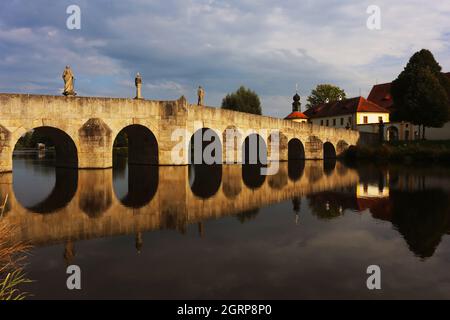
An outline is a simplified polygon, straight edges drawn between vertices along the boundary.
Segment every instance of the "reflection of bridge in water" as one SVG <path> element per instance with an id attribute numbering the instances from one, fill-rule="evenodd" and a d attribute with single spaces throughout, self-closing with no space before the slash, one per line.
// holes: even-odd
<path id="1" fill-rule="evenodd" d="M 253 210 L 272 204 L 305 196 L 309 194 L 337 188 L 352 186 L 358 182 L 358 175 L 355 170 L 346 168 L 338 162 L 305 161 L 294 164 L 280 163 L 280 171 L 274 176 L 259 176 L 259 167 L 235 165 L 185 167 L 187 166 L 129 166 L 128 194 L 119 200 L 114 191 L 112 170 L 72 170 L 56 169 L 56 181 L 54 190 L 46 199 L 30 208 L 23 207 L 15 196 L 12 183 L 12 174 L 0 174 L 0 193 L 2 197 L 9 193 L 9 199 L 4 218 L 7 222 L 19 226 L 15 238 L 38 246 L 64 242 L 126 234 L 138 234 L 144 231 L 160 229 L 176 229 L 184 232 L 187 225 Z"/>

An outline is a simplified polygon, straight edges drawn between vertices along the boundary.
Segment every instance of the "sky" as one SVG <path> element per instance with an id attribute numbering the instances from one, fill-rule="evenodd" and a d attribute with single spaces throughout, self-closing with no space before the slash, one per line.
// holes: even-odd
<path id="1" fill-rule="evenodd" d="M 282 118 L 291 111 L 292 97 L 295 93 L 297 84 L 304 110 L 306 97 L 317 84 L 328 83 L 341 86 L 349 97 L 361 95 L 366 98 L 373 84 L 392 81 L 402 71 L 410 56 L 422 48 L 430 49 L 445 71 L 450 71 L 450 1 L 402 0 L 288 0 L 284 1 L 250 0 L 165 0 L 161 1 L 145 0 L 10 0 L 0 2 L 0 92 L 60 95 L 63 87 L 62 73 L 65 66 L 70 64 L 75 74 L 75 91 L 82 96 L 135 97 L 134 78 L 139 71 L 143 79 L 143 95 L 146 99 L 174 100 L 183 95 L 192 103 L 196 103 L 196 89 L 200 84 L 206 89 L 205 104 L 219 107 L 223 97 L 243 85 L 257 92 L 261 98 L 263 114 Z M 81 29 L 68 30 L 66 23 L 70 15 L 65 12 L 69 5 L 78 5 L 81 11 Z M 366 10 L 371 4 L 380 7 L 381 29 L 372 31 L 365 25 L 370 15 Z"/>

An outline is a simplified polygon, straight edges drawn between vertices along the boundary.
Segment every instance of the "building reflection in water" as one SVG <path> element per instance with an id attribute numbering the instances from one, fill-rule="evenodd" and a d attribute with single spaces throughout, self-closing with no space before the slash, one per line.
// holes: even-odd
<path id="1" fill-rule="evenodd" d="M 411 252 L 423 259 L 433 256 L 444 235 L 450 233 L 450 207 L 448 182 L 450 175 L 448 171 L 442 170 L 447 178 L 443 180 L 438 169 L 430 175 L 427 171 L 410 169 L 405 171 L 394 168 L 389 170 L 385 169 L 377 170 L 373 167 L 366 167 L 359 169 L 359 176 L 364 178 L 353 187 L 336 190 L 330 190 L 308 196 L 309 204 L 313 214 L 322 219 L 334 219 L 344 214 L 343 210 L 349 210 L 360 213 L 370 213 L 373 218 L 390 222 L 394 228 L 403 236 Z"/>
<path id="2" fill-rule="evenodd" d="M 128 166 L 128 175 L 122 175 L 115 170 L 82 170 L 78 171 L 57 169 L 55 173 L 55 185 L 51 192 L 35 205 L 25 208 L 15 194 L 17 189 L 27 187 L 17 181 L 12 182 L 12 174 L 0 174 L 0 196 L 10 195 L 4 219 L 19 226 L 19 231 L 14 237 L 37 246 L 64 242 L 64 260 L 70 264 L 75 256 L 74 241 L 125 234 L 134 234 L 136 251 L 141 252 L 143 245 L 143 232 L 161 229 L 173 229 L 185 234 L 189 225 L 197 225 L 199 237 L 205 237 L 205 220 L 234 215 L 241 223 L 254 221 L 258 216 L 261 207 L 290 200 L 298 225 L 302 198 L 306 199 L 311 212 L 317 218 L 326 220 L 338 218 L 351 211 L 363 214 L 369 213 L 373 218 L 390 222 L 397 231 L 403 236 L 411 251 L 422 259 L 433 255 L 444 234 L 448 234 L 450 229 L 450 218 L 449 187 L 441 172 L 431 174 L 410 169 L 367 166 L 356 169 L 349 168 L 338 162 L 326 163 L 322 161 L 292 161 L 288 163 L 280 163 L 280 170 L 273 176 L 261 176 L 259 165 L 226 165 L 208 166 L 204 165 L 178 166 Z M 117 181 L 113 182 L 113 175 Z"/>

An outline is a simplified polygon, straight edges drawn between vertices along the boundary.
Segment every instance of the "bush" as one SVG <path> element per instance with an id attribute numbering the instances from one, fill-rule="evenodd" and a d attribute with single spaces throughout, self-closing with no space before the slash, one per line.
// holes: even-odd
<path id="1" fill-rule="evenodd" d="M 438 161 L 442 162 L 450 160 L 450 141 L 412 141 L 410 142 L 389 142 L 376 146 L 359 146 L 348 149 L 344 154 L 344 158 L 350 160 L 367 160 L 380 162 L 393 161 L 407 162 L 414 161 L 424 161 L 433 162 Z"/>

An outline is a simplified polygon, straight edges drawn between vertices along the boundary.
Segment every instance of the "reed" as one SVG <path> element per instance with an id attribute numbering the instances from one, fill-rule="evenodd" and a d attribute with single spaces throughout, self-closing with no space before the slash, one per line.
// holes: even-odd
<path id="1" fill-rule="evenodd" d="M 20 290 L 21 285 L 32 282 L 28 278 L 27 280 L 24 269 L 24 262 L 29 246 L 23 243 L 18 243 L 11 240 L 15 229 L 0 218 L 0 300 L 24 300 L 29 294 Z"/>

